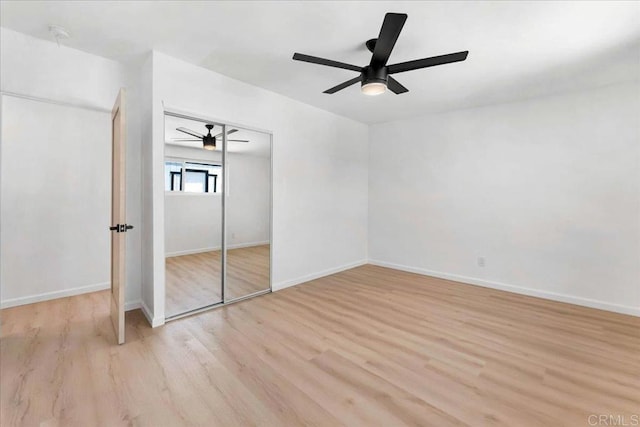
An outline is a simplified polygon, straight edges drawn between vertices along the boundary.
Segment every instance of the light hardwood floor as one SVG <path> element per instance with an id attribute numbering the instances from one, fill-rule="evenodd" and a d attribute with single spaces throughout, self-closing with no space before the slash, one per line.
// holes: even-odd
<path id="1" fill-rule="evenodd" d="M 559 303 L 371 266 L 364 266 L 298 286 L 183 319 L 152 330 L 139 311 L 127 313 L 127 344 L 115 347 L 108 316 L 107 293 L 96 293 L 3 310 L 0 350 L 0 403 L 2 425 L 116 426 L 121 425 L 160 426 L 235 426 L 254 425 L 383 426 L 422 425 L 588 426 L 589 414 L 631 415 L 640 412 L 640 318 Z"/>
<path id="2" fill-rule="evenodd" d="M 167 317 L 182 313 L 216 303 L 221 301 L 221 251 L 210 251 L 201 253 L 166 258 L 166 313 Z M 227 250 L 227 277 L 226 296 L 227 300 L 238 298 L 269 288 L 270 258 L 270 244 L 254 246 Z"/>

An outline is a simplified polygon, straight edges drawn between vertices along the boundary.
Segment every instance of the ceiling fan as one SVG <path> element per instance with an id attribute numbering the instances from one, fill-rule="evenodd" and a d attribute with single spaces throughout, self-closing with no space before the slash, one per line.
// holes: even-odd
<path id="1" fill-rule="evenodd" d="M 211 135 L 211 131 L 215 126 L 212 124 L 206 124 L 205 126 L 208 130 L 207 136 L 192 130 L 182 127 L 175 128 L 176 130 L 187 134 L 198 139 L 188 138 L 173 138 L 172 141 L 203 141 L 203 148 L 206 150 L 215 150 L 216 146 L 217 139 L 223 135 L 223 132 L 220 133 L 214 136 Z M 227 139 L 228 142 L 239 142 L 248 143 L 248 140 L 239 140 Z M 227 132 L 227 136 L 238 131 L 237 129 L 232 129 Z"/>
<path id="2" fill-rule="evenodd" d="M 456 62 L 463 61 L 467 58 L 468 51 L 464 51 L 443 55 L 420 59 L 389 65 L 387 63 L 404 24 L 407 18 L 407 14 L 386 13 L 378 38 L 368 40 L 365 45 L 372 54 L 371 62 L 363 67 L 294 52 L 293 59 L 301 61 L 359 72 L 359 76 L 326 90 L 322 93 L 332 94 L 359 82 L 361 83 L 361 91 L 368 95 L 378 95 L 384 92 L 387 88 L 397 95 L 409 91 L 390 75 L 408 71 Z"/>

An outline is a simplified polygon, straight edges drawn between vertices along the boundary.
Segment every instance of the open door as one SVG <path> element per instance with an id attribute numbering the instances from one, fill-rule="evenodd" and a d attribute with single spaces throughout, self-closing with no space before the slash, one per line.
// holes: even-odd
<path id="1" fill-rule="evenodd" d="M 125 210 L 125 154 L 126 150 L 125 115 L 125 90 L 121 88 L 112 111 L 112 189 L 111 236 L 111 289 L 110 314 L 117 338 L 118 344 L 123 344 L 125 340 L 125 244 L 126 231 L 134 227 L 126 225 Z"/>

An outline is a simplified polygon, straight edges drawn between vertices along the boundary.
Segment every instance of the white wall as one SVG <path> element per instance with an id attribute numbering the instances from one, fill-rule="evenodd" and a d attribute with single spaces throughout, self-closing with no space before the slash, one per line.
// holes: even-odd
<path id="1" fill-rule="evenodd" d="M 369 255 L 371 260 L 380 264 L 482 285 L 626 313 L 640 313 L 640 87 L 636 81 L 583 92 L 427 116 L 372 126 L 369 171 Z M 486 257 L 486 267 L 478 267 L 477 257 Z"/>
<path id="2" fill-rule="evenodd" d="M 124 80 L 122 84 L 126 91 L 126 126 L 127 130 L 126 149 L 126 223 L 133 225 L 134 229 L 127 231 L 126 244 L 126 309 L 130 310 L 141 306 L 141 277 L 142 273 L 141 260 L 142 213 L 141 200 L 141 142 L 142 124 L 141 111 L 143 104 L 141 89 L 144 76 L 141 72 L 141 63 L 145 58 L 138 58 L 124 65 Z"/>
<path id="3" fill-rule="evenodd" d="M 160 323 L 153 318 L 154 295 L 153 290 L 153 246 L 154 242 L 153 235 L 154 218 L 153 205 L 153 164 L 152 160 L 153 134 L 153 108 L 152 95 L 153 79 L 152 72 L 153 58 L 151 52 L 146 57 L 139 70 L 140 80 L 139 92 L 140 94 L 141 154 L 141 267 L 141 286 L 142 308 L 152 325 L 156 327 Z"/>
<path id="4" fill-rule="evenodd" d="M 2 96 L 2 120 L 1 205 L 0 222 L 2 255 L 0 274 L 2 306 L 6 307 L 109 288 L 110 279 L 110 252 L 108 227 L 110 218 L 111 118 L 109 113 L 63 106 L 7 96 Z"/>
<path id="5" fill-rule="evenodd" d="M 62 46 L 4 28 L 0 28 L 1 64 L 1 72 L 0 78 L 2 91 L 9 91 L 24 94 L 111 110 L 119 89 L 123 85 L 125 70 L 121 63 Z"/>
<path id="6" fill-rule="evenodd" d="M 135 78 L 137 66 L 128 67 L 117 62 L 21 34 L 1 27 L 0 32 L 0 87 L 3 92 L 16 93 L 105 111 L 106 131 L 110 133 L 110 112 L 120 87 L 127 87 L 130 104 L 128 109 L 127 174 L 127 221 L 137 226 L 140 215 L 140 129 L 138 115 L 139 105 L 136 101 Z M 136 227 L 127 235 L 127 291 L 126 298 L 128 309 L 140 305 L 140 228 Z M 19 295 L 27 301 L 38 294 L 24 294 L 27 288 L 31 292 L 39 292 L 35 283 L 20 283 L 21 290 L 15 289 L 16 283 L 3 281 L 0 285 L 2 289 L 2 298 Z M 33 210 L 51 211 L 51 215 L 59 215 L 63 212 L 61 206 L 41 197 L 34 197 L 28 202 Z M 2 110 L 2 128 L 20 124 L 11 122 L 15 116 L 12 105 Z M 91 285 L 98 279 L 78 275 L 78 280 L 66 285 L 60 284 L 64 291 L 71 287 Z M 3 165 L 25 161 L 21 158 L 13 158 L 18 154 L 4 151 L 4 139 L 0 153 Z M 30 265 L 34 274 L 47 275 L 46 264 L 34 260 Z M 32 129 L 32 141 L 47 141 L 47 135 L 38 135 L 39 129 Z M 68 141 L 69 145 L 59 145 L 60 150 L 46 155 L 63 154 L 65 147 L 70 148 L 78 141 Z M 70 247 L 60 248 L 59 255 L 68 249 L 72 251 L 79 249 L 74 243 L 66 242 Z M 11 249 L 4 249 L 0 255 L 4 264 Z M 108 236 L 105 224 L 100 222 L 100 232 Z M 24 242 L 35 246 L 40 245 L 40 240 Z M 13 211 L 11 207 L 3 205 L 3 212 Z M 66 107 L 56 106 L 57 111 L 62 112 Z M 77 181 L 86 179 L 78 173 Z M 75 157 L 64 158 L 65 164 Z M 100 259 L 108 266 L 109 259 Z M 45 151 L 33 153 L 45 156 Z M 80 118 L 82 109 L 76 109 Z M 52 228 L 62 224 L 51 223 Z M 5 238 L 4 226 L 0 231 Z M 102 159 L 98 168 L 107 160 Z M 78 199 L 78 207 L 84 202 Z M 11 99 L 6 94 L 2 99 Z M 79 130 L 84 125 L 78 122 Z M 9 224 L 3 219 L 3 225 Z M 65 141 L 55 141 L 60 144 Z"/>
<path id="7" fill-rule="evenodd" d="M 144 286 L 153 285 L 153 299 L 146 304 L 153 304 L 154 317 L 159 323 L 164 317 L 164 251 L 163 124 L 163 105 L 233 124 L 273 131 L 273 286 L 275 290 L 306 281 L 313 277 L 365 262 L 367 247 L 367 126 L 189 64 L 159 53 L 153 52 L 153 146 L 151 163 L 154 169 L 153 212 L 153 284 L 145 282 Z"/>

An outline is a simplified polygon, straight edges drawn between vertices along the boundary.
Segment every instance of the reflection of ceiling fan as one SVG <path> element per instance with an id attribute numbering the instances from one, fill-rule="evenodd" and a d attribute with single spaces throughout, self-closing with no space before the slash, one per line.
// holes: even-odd
<path id="1" fill-rule="evenodd" d="M 215 126 L 212 124 L 206 124 L 205 126 L 208 130 L 208 134 L 204 135 L 186 128 L 182 127 L 175 128 L 176 130 L 187 134 L 198 139 L 188 138 L 173 138 L 172 141 L 203 141 L 203 148 L 207 150 L 215 150 L 216 146 L 217 139 L 221 137 L 224 134 L 222 132 L 214 136 L 211 135 L 211 131 Z M 248 143 L 248 140 L 239 140 L 227 139 L 228 142 L 239 142 Z M 232 129 L 227 132 L 227 136 L 238 131 L 237 129 Z"/>
<path id="2" fill-rule="evenodd" d="M 363 67 L 298 53 L 293 54 L 293 60 L 301 61 L 354 71 L 360 74 L 356 77 L 323 92 L 327 94 L 332 94 L 357 83 L 361 83 L 361 91 L 368 95 L 377 95 L 383 93 L 387 88 L 396 95 L 409 91 L 390 75 L 460 61 L 467 59 L 468 51 L 464 51 L 388 65 L 387 63 L 405 22 L 407 18 L 407 14 L 386 13 L 378 38 L 366 41 L 366 46 L 372 53 L 370 64 Z"/>

